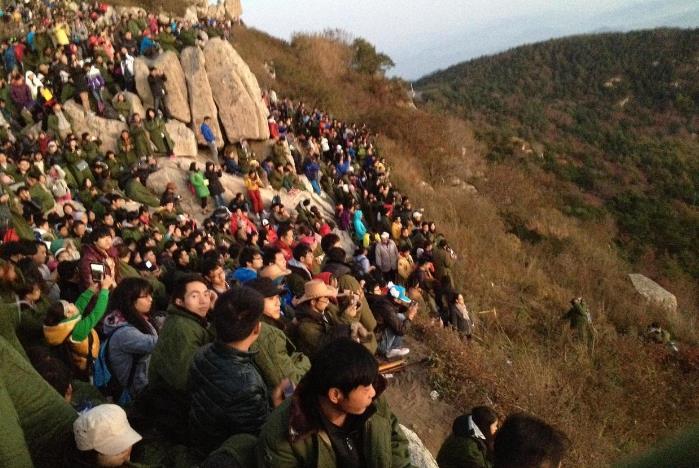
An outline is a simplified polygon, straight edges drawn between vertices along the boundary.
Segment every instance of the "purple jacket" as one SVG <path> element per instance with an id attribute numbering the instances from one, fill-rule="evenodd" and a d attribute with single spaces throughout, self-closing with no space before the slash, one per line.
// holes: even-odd
<path id="1" fill-rule="evenodd" d="M 28 107 L 32 100 L 31 93 L 29 87 L 24 83 L 19 85 L 12 83 L 10 90 L 10 95 L 14 103 L 20 108 Z"/>

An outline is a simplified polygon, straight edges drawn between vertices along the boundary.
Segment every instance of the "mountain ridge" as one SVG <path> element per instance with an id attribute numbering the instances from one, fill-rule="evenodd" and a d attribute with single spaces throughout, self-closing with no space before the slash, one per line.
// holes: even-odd
<path id="1" fill-rule="evenodd" d="M 417 81 L 415 87 L 430 106 L 472 120 L 479 129 L 479 137 L 488 147 L 489 159 L 511 165 L 516 152 L 511 139 L 517 138 L 538 149 L 539 162 L 526 161 L 558 176 L 561 193 L 573 194 L 564 183 L 572 183 L 587 196 L 593 196 L 614 218 L 620 231 L 617 240 L 627 258 L 650 271 L 656 270 L 670 276 L 679 269 L 695 278 L 699 277 L 698 251 L 692 240 L 699 228 L 697 205 L 699 190 L 699 146 L 696 135 L 699 128 L 699 88 L 696 84 L 699 67 L 699 29 L 661 29 L 574 36 L 517 47 L 493 56 L 488 56 L 458 64 Z M 645 261 L 648 254 L 656 258 Z"/>

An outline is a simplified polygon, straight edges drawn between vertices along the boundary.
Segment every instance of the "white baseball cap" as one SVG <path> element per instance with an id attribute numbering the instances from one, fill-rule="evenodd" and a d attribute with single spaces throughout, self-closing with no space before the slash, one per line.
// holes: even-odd
<path id="1" fill-rule="evenodd" d="M 94 450 L 104 455 L 118 455 L 141 440 L 142 436 L 132 429 L 128 421 L 125 411 L 119 406 L 112 404 L 103 404 L 81 413 L 74 423 L 73 428 L 77 448 L 82 451 Z"/>

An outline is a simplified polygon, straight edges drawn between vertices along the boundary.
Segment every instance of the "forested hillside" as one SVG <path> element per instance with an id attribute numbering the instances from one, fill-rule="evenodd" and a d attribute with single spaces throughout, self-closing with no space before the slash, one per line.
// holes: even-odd
<path id="1" fill-rule="evenodd" d="M 699 141 L 699 30 L 657 30 L 573 37 L 520 47 L 495 56 L 485 57 L 457 65 L 419 80 L 417 84 L 424 100 L 441 109 L 446 109 L 473 121 L 490 160 L 503 164 L 536 165 L 555 175 L 559 183 L 556 188 L 560 194 L 559 207 L 567 214 L 586 220 L 600 220 L 607 212 L 612 214 L 619 230 L 616 240 L 626 257 L 643 269 L 672 278 L 685 273 L 699 279 Z"/>

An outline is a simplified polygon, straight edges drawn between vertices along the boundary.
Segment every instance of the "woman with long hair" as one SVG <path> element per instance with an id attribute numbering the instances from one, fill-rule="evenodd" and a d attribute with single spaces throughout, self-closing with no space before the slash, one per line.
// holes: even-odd
<path id="1" fill-rule="evenodd" d="M 493 447 L 495 435 L 499 427 L 499 421 L 498 416 L 492 408 L 485 406 L 479 406 L 473 408 L 470 414 L 461 415 L 454 420 L 452 427 L 452 433 L 445 441 L 439 451 L 437 460 L 439 467 L 454 468 L 460 467 L 487 468 L 492 466 Z"/>
<path id="2" fill-rule="evenodd" d="M 460 292 L 452 291 L 447 294 L 448 307 L 448 322 L 444 323 L 449 323 L 467 339 L 471 339 L 474 327 L 474 322 L 465 304 L 463 295 Z"/>
<path id="3" fill-rule="evenodd" d="M 148 281 L 139 277 L 123 279 L 112 293 L 108 308 L 109 312 L 103 324 L 103 331 L 108 340 L 105 354 L 107 362 L 112 372 L 112 377 L 116 379 L 124 391 L 120 397 L 120 401 L 128 401 L 138 395 L 146 386 L 148 382 L 148 368 L 151 354 L 157 342 L 158 336 L 157 330 L 150 321 L 150 316 L 153 302 L 152 287 Z"/>

